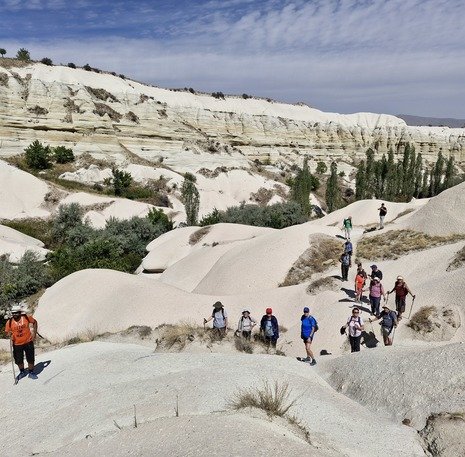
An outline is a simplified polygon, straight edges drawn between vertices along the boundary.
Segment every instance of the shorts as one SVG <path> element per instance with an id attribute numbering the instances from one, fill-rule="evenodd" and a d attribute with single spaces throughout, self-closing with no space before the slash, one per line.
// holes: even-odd
<path id="1" fill-rule="evenodd" d="M 398 313 L 404 313 L 406 308 L 406 297 L 400 297 L 396 296 L 395 299 L 396 309 Z"/>
<path id="2" fill-rule="evenodd" d="M 390 329 L 386 327 L 381 326 L 381 332 L 383 337 L 390 338 L 392 332 L 392 328 Z"/>
<path id="3" fill-rule="evenodd" d="M 32 341 L 23 345 L 13 345 L 13 352 L 15 363 L 18 365 L 24 365 L 24 354 L 29 365 L 30 364 L 34 364 L 35 360 L 35 353 L 34 344 Z"/>
<path id="4" fill-rule="evenodd" d="M 313 338 L 309 337 L 305 337 L 302 335 L 301 334 L 301 339 L 302 339 L 304 343 L 312 343 Z"/>

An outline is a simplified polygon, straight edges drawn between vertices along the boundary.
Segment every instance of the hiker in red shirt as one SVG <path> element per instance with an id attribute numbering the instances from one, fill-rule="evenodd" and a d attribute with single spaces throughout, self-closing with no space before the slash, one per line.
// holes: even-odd
<path id="1" fill-rule="evenodd" d="M 19 379 L 28 375 L 31 379 L 36 379 L 37 375 L 34 374 L 35 353 L 34 343 L 37 333 L 38 326 L 37 322 L 32 316 L 25 314 L 20 305 L 14 305 L 11 310 L 12 316 L 7 322 L 5 328 L 5 333 L 10 336 L 13 346 L 13 353 L 15 362 L 20 370 L 18 377 Z M 25 354 L 28 365 L 28 370 L 26 371 L 24 367 L 24 356 Z M 31 333 L 30 324 L 33 328 Z"/>
<path id="2" fill-rule="evenodd" d="M 405 311 L 406 305 L 406 298 L 409 293 L 415 299 L 415 295 L 411 292 L 409 288 L 405 282 L 403 276 L 398 276 L 395 284 L 392 290 L 387 292 L 388 295 L 395 291 L 395 300 L 397 315 L 397 319 L 400 320 L 402 319 L 402 315 Z"/>

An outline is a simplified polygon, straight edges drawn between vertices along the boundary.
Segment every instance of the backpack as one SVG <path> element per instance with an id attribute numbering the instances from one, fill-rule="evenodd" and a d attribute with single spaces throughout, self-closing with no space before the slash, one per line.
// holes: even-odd
<path id="1" fill-rule="evenodd" d="M 21 318 L 24 317 L 25 317 L 29 325 L 30 324 L 32 323 L 27 314 L 21 314 Z M 13 318 L 14 317 L 10 317 L 9 319 L 9 323 L 10 329 L 12 324 Z"/>
<path id="2" fill-rule="evenodd" d="M 221 308 L 221 312 L 223 317 L 223 321 L 225 319 L 224 310 L 224 308 Z M 215 313 L 218 311 L 213 310 L 212 315 L 213 319 L 215 317 Z"/>

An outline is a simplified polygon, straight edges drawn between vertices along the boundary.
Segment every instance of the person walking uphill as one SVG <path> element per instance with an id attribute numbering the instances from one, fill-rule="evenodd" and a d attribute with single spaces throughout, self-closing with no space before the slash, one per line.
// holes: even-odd
<path id="1" fill-rule="evenodd" d="M 397 315 L 397 319 L 400 320 L 402 319 L 402 315 L 405 311 L 406 305 L 406 298 L 409 293 L 415 299 L 415 295 L 410 291 L 402 276 L 398 276 L 392 290 L 387 292 L 388 295 L 395 291 L 395 300 Z"/>
<path id="2" fill-rule="evenodd" d="M 204 318 L 204 324 L 208 323 L 209 321 L 213 319 L 213 329 L 217 334 L 217 336 L 221 339 L 226 335 L 227 331 L 228 320 L 228 316 L 221 302 L 218 301 L 213 305 L 214 309 L 210 317 L 207 319 Z"/>
<path id="3" fill-rule="evenodd" d="M 380 314 L 380 307 L 381 297 L 386 298 L 385 292 L 382 284 L 379 277 L 375 277 L 370 281 L 369 290 L 369 298 L 371 306 L 371 314 L 377 316 Z"/>
<path id="4" fill-rule="evenodd" d="M 343 227 L 342 227 L 345 233 L 345 236 L 346 240 L 350 240 L 350 235 L 352 228 L 352 218 L 350 215 L 349 217 L 344 219 L 343 222 Z"/>
<path id="5" fill-rule="evenodd" d="M 272 314 L 272 308 L 266 308 L 266 314 L 262 317 L 260 325 L 260 332 L 262 333 L 265 342 L 268 347 L 276 348 L 277 341 L 279 338 L 279 327 L 277 318 Z"/>
<path id="6" fill-rule="evenodd" d="M 30 378 L 37 379 L 37 375 L 34 374 L 35 354 L 34 342 L 37 334 L 38 327 L 38 323 L 32 316 L 25 313 L 19 305 L 14 305 L 11 310 L 12 316 L 7 322 L 5 328 L 5 333 L 10 336 L 12 343 L 14 360 L 20 371 L 18 379 L 29 375 Z M 27 372 L 24 367 L 24 355 L 28 364 Z M 31 333 L 31 324 L 33 328 Z"/>
<path id="7" fill-rule="evenodd" d="M 397 326 L 397 317 L 395 312 L 389 309 L 388 305 L 384 305 L 383 310 L 380 314 L 372 319 L 370 317 L 369 322 L 381 319 L 381 332 L 383 337 L 384 345 L 388 346 L 392 345 L 393 341 L 393 331 Z"/>
<path id="8" fill-rule="evenodd" d="M 242 310 L 242 315 L 240 319 L 239 319 L 237 331 L 242 337 L 248 340 L 250 340 L 252 331 L 254 326 L 256 325 L 256 321 L 250 316 L 250 312 L 246 309 Z"/>
<path id="9" fill-rule="evenodd" d="M 351 352 L 360 352 L 360 343 L 362 332 L 364 329 L 364 323 L 360 315 L 360 309 L 356 307 L 352 309 L 352 314 L 349 318 L 346 325 L 343 327 L 348 328 L 349 332 L 349 340 L 351 348 Z"/>
<path id="10" fill-rule="evenodd" d="M 311 345 L 313 341 L 314 333 L 318 330 L 318 326 L 316 321 L 314 317 L 310 315 L 310 311 L 308 307 L 304 307 L 303 311 L 303 315 L 301 317 L 301 337 L 304 343 L 307 357 L 301 361 L 309 362 L 312 366 L 316 365 L 316 361 L 314 357 L 313 353 L 311 349 Z"/>
<path id="11" fill-rule="evenodd" d="M 380 225 L 379 229 L 384 229 L 384 220 L 387 213 L 387 209 L 384 204 L 385 203 L 381 203 L 381 205 L 379 209 L 378 207 L 380 221 Z"/>
<path id="12" fill-rule="evenodd" d="M 341 264 L 341 280 L 344 281 L 348 281 L 348 277 L 349 269 L 351 266 L 351 258 L 350 254 L 346 253 L 341 254 L 341 255 L 339 260 Z"/>

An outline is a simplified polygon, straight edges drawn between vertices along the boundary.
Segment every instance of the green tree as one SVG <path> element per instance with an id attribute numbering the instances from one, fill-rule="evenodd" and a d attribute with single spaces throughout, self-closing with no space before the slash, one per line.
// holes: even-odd
<path id="1" fill-rule="evenodd" d="M 27 165 L 31 168 L 39 170 L 43 170 L 52 167 L 51 157 L 52 153 L 49 145 L 45 146 L 37 140 L 36 140 L 28 146 L 25 150 L 25 157 Z"/>
<path id="2" fill-rule="evenodd" d="M 365 199 L 366 195 L 366 175 L 365 162 L 362 160 L 359 164 L 357 168 L 356 179 L 355 177 L 356 183 L 355 182 L 356 187 L 356 199 L 358 200 Z"/>
<path id="3" fill-rule="evenodd" d="M 441 150 L 438 155 L 438 157 L 433 169 L 433 195 L 431 196 L 434 196 L 440 193 L 442 189 L 442 183 L 444 168 L 444 160 Z"/>
<path id="4" fill-rule="evenodd" d="M 330 177 L 328 178 L 326 190 L 326 204 L 328 212 L 331 212 L 339 208 L 341 205 L 342 198 L 341 193 L 339 186 L 337 172 L 337 166 L 336 162 L 332 162 L 330 166 Z"/>
<path id="5" fill-rule="evenodd" d="M 365 198 L 372 198 L 375 193 L 375 167 L 374 152 L 370 147 L 366 153 L 366 169 L 365 173 L 366 187 Z"/>
<path id="6" fill-rule="evenodd" d="M 29 51 L 28 50 L 24 48 L 20 48 L 17 52 L 16 57 L 18 60 L 27 61 L 31 60 Z"/>
<path id="7" fill-rule="evenodd" d="M 67 148 L 64 146 L 58 146 L 53 149 L 53 154 L 56 162 L 62 164 L 72 162 L 76 159 L 75 158 L 73 152 L 71 148 Z"/>
<path id="8" fill-rule="evenodd" d="M 394 153 L 391 147 L 388 153 L 386 176 L 385 191 L 384 196 L 386 200 L 392 201 L 395 199 L 396 193 L 397 169 L 396 165 L 394 161 Z"/>
<path id="9" fill-rule="evenodd" d="M 186 213 L 186 222 L 188 226 L 197 225 L 199 209 L 200 200 L 200 196 L 197 188 L 195 185 L 195 176 L 189 173 L 184 174 L 184 179 L 181 190 L 181 194 L 182 200 L 184 204 Z"/>
<path id="10" fill-rule="evenodd" d="M 405 195 L 406 201 L 410 201 L 414 195 L 415 191 L 415 178 L 416 156 L 415 149 L 412 145 L 409 149 L 408 169 L 406 171 Z"/>
<path id="11" fill-rule="evenodd" d="M 148 220 L 154 225 L 160 225 L 165 232 L 173 229 L 174 227 L 172 220 L 160 209 L 155 208 L 151 208 L 147 216 Z"/>
<path id="12" fill-rule="evenodd" d="M 52 228 L 52 237 L 54 242 L 61 245 L 65 240 L 70 230 L 83 225 L 82 219 L 84 214 L 84 209 L 77 203 L 72 203 L 67 205 L 60 205 L 58 208 L 58 212 L 53 221 Z"/>
<path id="13" fill-rule="evenodd" d="M 401 190 L 401 194 L 404 199 L 407 199 L 409 182 L 409 176 L 410 154 L 410 144 L 406 143 L 404 147 L 403 157 L 402 164 L 402 169 Z"/>
<path id="14" fill-rule="evenodd" d="M 0 48 L 0 54 L 2 57 L 3 58 L 7 51 L 3 48 Z"/>
<path id="15" fill-rule="evenodd" d="M 448 159 L 445 172 L 444 182 L 443 185 L 443 189 L 447 189 L 453 186 L 455 174 L 454 159 L 452 155 Z"/>
<path id="16" fill-rule="evenodd" d="M 52 59 L 48 58 L 49 57 L 45 57 L 41 59 L 41 63 L 48 66 L 52 66 L 53 64 Z"/>
<path id="17" fill-rule="evenodd" d="M 301 206 L 302 210 L 307 216 L 311 214 L 311 209 L 309 199 L 312 188 L 313 183 L 311 174 L 308 165 L 308 159 L 304 157 L 303 167 L 298 172 L 293 182 L 291 190 L 291 196 L 292 200 L 297 202 Z"/>
<path id="18" fill-rule="evenodd" d="M 115 196 L 122 196 L 125 192 L 130 186 L 132 182 L 132 177 L 130 173 L 118 169 L 114 167 L 112 169 L 112 178 L 108 178 L 103 182 L 107 185 L 112 185 Z"/>
<path id="19" fill-rule="evenodd" d="M 434 190 L 434 173 L 435 167 L 433 166 L 430 171 L 429 174 L 428 196 L 428 197 L 432 197 L 435 195 Z"/>
<path id="20" fill-rule="evenodd" d="M 316 170 L 316 174 L 323 174 L 327 172 L 327 166 L 323 161 L 319 161 L 317 164 Z"/>
<path id="21" fill-rule="evenodd" d="M 429 176 L 429 172 L 426 167 L 423 172 L 422 181 L 422 185 L 420 195 L 421 198 L 425 198 L 428 197 L 429 193 L 429 182 L 428 180 Z"/>
<path id="22" fill-rule="evenodd" d="M 422 188 L 422 178 L 423 178 L 422 174 L 423 164 L 421 152 L 417 154 L 414 170 L 414 190 L 413 195 L 416 199 L 420 196 Z"/>

